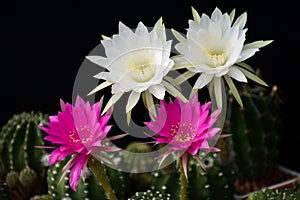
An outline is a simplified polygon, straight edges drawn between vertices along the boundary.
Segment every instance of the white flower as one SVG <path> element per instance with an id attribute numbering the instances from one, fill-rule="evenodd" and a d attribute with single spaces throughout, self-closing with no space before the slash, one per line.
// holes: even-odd
<path id="1" fill-rule="evenodd" d="M 220 78 L 224 77 L 237 100 L 242 107 L 242 103 L 231 78 L 241 82 L 247 82 L 247 77 L 263 85 L 267 84 L 250 71 L 254 72 L 251 67 L 242 62 L 243 61 L 252 56 L 262 47 L 272 42 L 273 41 L 259 41 L 248 44 L 244 44 L 246 37 L 246 33 L 247 29 L 245 28 L 247 17 L 246 13 L 244 13 L 236 19 L 236 21 L 232 24 L 235 12 L 235 9 L 229 16 L 227 13 L 223 14 L 217 7 L 212 13 L 211 18 L 205 14 L 200 17 L 196 10 L 192 8 L 194 20 L 189 20 L 189 26 L 186 39 L 173 30 L 175 37 L 181 42 L 175 45 L 176 50 L 182 55 L 175 58 L 175 68 L 182 68 L 182 66 L 186 67 L 192 75 L 197 73 L 201 74 L 195 82 L 194 89 L 200 89 L 211 83 L 214 89 L 218 106 L 222 107 L 221 94 L 221 86 L 222 82 Z"/>
<path id="2" fill-rule="evenodd" d="M 141 93 L 146 93 L 146 99 L 153 95 L 159 99 L 164 99 L 166 89 L 163 84 L 163 79 L 174 65 L 174 61 L 170 59 L 171 47 L 171 41 L 166 41 L 166 35 L 164 25 L 161 18 L 157 22 L 152 30 L 148 31 L 147 27 L 141 22 L 138 25 L 135 31 L 132 30 L 120 22 L 119 25 L 119 34 L 113 35 L 112 38 L 104 38 L 101 42 L 105 49 L 106 57 L 98 56 L 86 56 L 89 60 L 107 69 L 107 71 L 102 72 L 94 76 L 95 78 L 107 80 L 106 81 L 94 89 L 90 94 L 100 90 L 112 84 L 112 96 L 108 106 L 104 110 L 103 112 L 114 103 L 126 92 L 131 92 L 128 101 L 126 108 L 126 113 L 129 113 L 139 100 Z"/>

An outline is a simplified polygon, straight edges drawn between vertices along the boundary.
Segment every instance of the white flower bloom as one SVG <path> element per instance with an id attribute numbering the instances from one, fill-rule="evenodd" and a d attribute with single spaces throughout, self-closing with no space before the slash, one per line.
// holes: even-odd
<path id="1" fill-rule="evenodd" d="M 106 87 L 112 84 L 112 96 L 109 107 L 121 97 L 124 92 L 131 92 L 126 108 L 126 113 L 130 112 L 139 100 L 141 93 L 147 91 L 159 99 L 164 99 L 166 89 L 163 85 L 163 79 L 174 65 L 174 61 L 170 59 L 171 47 L 171 41 L 166 41 L 166 35 L 164 25 L 161 18 L 157 22 L 152 30 L 149 32 L 147 28 L 141 21 L 138 25 L 135 31 L 132 30 L 120 22 L 119 25 L 119 34 L 113 35 L 112 38 L 104 38 L 101 42 L 105 49 L 106 57 L 98 56 L 88 56 L 87 58 L 91 61 L 107 69 L 107 71 L 102 72 L 94 76 L 95 78 L 107 80 L 106 81 L 93 90 L 90 94 Z"/>
<path id="2" fill-rule="evenodd" d="M 245 27 L 247 16 L 245 12 L 232 24 L 234 16 L 234 10 L 229 16 L 227 13 L 223 14 L 218 8 L 215 9 L 210 17 L 204 14 L 200 17 L 196 10 L 192 8 L 194 20 L 189 20 L 189 27 L 187 30 L 187 34 L 186 39 L 179 35 L 177 31 L 173 31 L 175 37 L 181 42 L 175 45 L 176 50 L 182 55 L 175 58 L 175 68 L 184 68 L 179 66 L 184 66 L 191 72 L 195 74 L 199 73 L 201 74 L 195 82 L 194 89 L 200 89 L 207 85 L 213 83 L 212 87 L 214 89 L 218 106 L 221 107 L 221 86 L 222 82 L 219 77 L 224 77 L 232 91 L 236 89 L 231 79 L 232 78 L 240 82 L 247 82 L 247 77 L 261 84 L 266 85 L 265 83 L 254 74 L 249 72 L 249 70 L 253 72 L 251 67 L 250 67 L 241 62 L 252 56 L 259 50 L 259 48 L 271 43 L 271 41 L 259 41 L 244 45 L 247 29 Z M 233 91 L 236 98 L 242 106 L 242 103 L 237 92 Z"/>

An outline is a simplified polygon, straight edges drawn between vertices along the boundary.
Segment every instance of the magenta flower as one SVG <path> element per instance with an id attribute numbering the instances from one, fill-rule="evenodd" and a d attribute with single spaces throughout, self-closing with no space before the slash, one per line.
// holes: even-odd
<path id="1" fill-rule="evenodd" d="M 220 112 L 218 109 L 210 114 L 211 102 L 209 102 L 201 106 L 196 93 L 188 102 L 184 103 L 177 97 L 174 102 L 167 103 L 163 100 L 160 101 L 160 106 L 158 109 L 158 113 L 154 120 L 149 122 L 144 122 L 148 127 L 160 137 L 155 138 L 156 143 L 164 143 L 170 145 L 170 149 L 164 153 L 162 161 L 170 154 L 175 151 L 181 152 L 182 162 L 185 175 L 187 178 L 187 154 L 189 154 L 195 158 L 202 166 L 202 164 L 198 155 L 199 150 L 210 151 L 220 151 L 219 149 L 209 145 L 208 141 L 214 137 L 220 130 L 220 128 L 212 128 L 213 124 L 215 123 Z"/>
<path id="2" fill-rule="evenodd" d="M 62 160 L 69 155 L 73 155 L 69 162 L 65 165 L 62 179 L 66 174 L 69 169 L 70 173 L 69 181 L 71 188 L 75 191 L 81 176 L 84 180 L 86 173 L 88 157 L 91 153 L 101 151 L 111 152 L 119 150 L 117 149 L 119 148 L 103 146 L 102 143 L 111 127 L 107 125 L 112 113 L 112 109 L 108 110 L 104 116 L 100 116 L 100 111 L 103 100 L 102 97 L 100 102 L 96 103 L 92 106 L 87 102 L 85 102 L 81 97 L 77 96 L 75 107 L 68 103 L 65 104 L 61 99 L 60 102 L 62 112 L 58 112 L 58 115 L 54 116 L 50 116 L 50 122 L 48 123 L 48 127 L 41 126 L 40 128 L 48 134 L 44 139 L 58 145 L 58 147 L 51 147 L 43 146 L 38 148 L 56 148 L 52 152 L 50 156 L 49 164 L 52 165 Z M 107 161 L 104 157 L 102 160 Z"/>

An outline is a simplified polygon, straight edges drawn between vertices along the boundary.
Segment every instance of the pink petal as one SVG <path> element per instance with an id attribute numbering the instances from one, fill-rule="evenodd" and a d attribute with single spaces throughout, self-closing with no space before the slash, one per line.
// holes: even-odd
<path id="1" fill-rule="evenodd" d="M 183 169 L 186 179 L 188 179 L 187 172 L 187 155 L 185 152 L 182 156 L 182 165 Z"/>
<path id="2" fill-rule="evenodd" d="M 66 105 L 62 99 L 60 99 L 60 104 L 62 112 L 63 111 L 65 111 L 65 109 Z"/>
<path id="3" fill-rule="evenodd" d="M 206 139 L 210 139 L 214 137 L 221 129 L 219 128 L 211 128 L 207 131 L 206 135 L 207 135 Z"/>
<path id="4" fill-rule="evenodd" d="M 204 149 L 210 149 L 210 147 L 207 141 L 205 139 L 202 143 L 201 147 L 199 148 Z"/>
<path id="5" fill-rule="evenodd" d="M 192 155 L 196 155 L 198 153 L 199 149 L 194 148 L 190 146 L 187 151 L 188 151 L 188 153 Z"/>
<path id="6" fill-rule="evenodd" d="M 176 123 L 180 122 L 181 116 L 180 107 L 176 106 L 178 105 L 173 104 L 169 104 L 168 107 L 167 111 L 166 109 L 167 113 L 167 121 L 171 124 L 178 124 Z"/>
<path id="7" fill-rule="evenodd" d="M 199 125 L 198 129 L 202 127 L 201 126 L 207 119 L 209 112 L 210 111 L 205 111 L 203 112 L 200 113 L 199 123 L 198 121 Z"/>
<path id="8" fill-rule="evenodd" d="M 58 117 L 56 116 L 49 116 L 50 121 L 53 122 L 58 122 Z"/>
<path id="9" fill-rule="evenodd" d="M 198 92 L 195 92 L 195 93 L 189 101 L 189 103 L 193 105 L 194 104 L 198 102 Z"/>
<path id="10" fill-rule="evenodd" d="M 52 152 L 50 155 L 49 162 L 50 165 L 52 165 L 62 160 L 66 157 L 73 153 L 75 151 L 66 152 L 68 151 L 60 152 L 62 151 L 58 148 L 53 151 Z"/>
<path id="11" fill-rule="evenodd" d="M 100 126 L 102 128 L 106 126 L 106 125 L 109 121 L 111 116 L 107 115 L 102 116 L 99 120 Z"/>
<path id="12" fill-rule="evenodd" d="M 101 112 L 100 107 L 100 102 L 95 103 L 92 107 L 92 109 L 96 112 L 96 116 L 98 120 L 100 117 L 100 110 Z"/>
<path id="13" fill-rule="evenodd" d="M 211 113 L 210 117 L 215 118 L 217 118 L 221 112 L 221 109 L 219 109 L 215 110 L 215 111 Z"/>
<path id="14" fill-rule="evenodd" d="M 220 152 L 221 150 L 221 149 L 213 147 L 209 150 L 212 152 Z"/>
<path id="15" fill-rule="evenodd" d="M 74 164 L 71 169 L 70 173 L 69 178 L 70 187 L 75 191 L 76 191 L 76 189 L 81 177 L 81 172 L 88 159 L 88 156 L 83 154 L 81 155 L 79 155 L 74 158 Z"/>
<path id="16" fill-rule="evenodd" d="M 193 111 L 191 105 L 188 103 L 187 103 L 182 106 L 184 107 L 181 107 L 181 120 L 179 121 L 183 122 L 187 122 L 188 123 L 192 121 L 192 113 Z"/>
<path id="17" fill-rule="evenodd" d="M 201 112 L 208 111 L 210 111 L 211 105 L 211 101 L 210 101 L 206 103 L 202 106 L 201 107 Z"/>
<path id="18" fill-rule="evenodd" d="M 161 143 L 168 143 L 166 144 L 170 143 L 170 140 L 169 140 L 165 138 L 156 138 L 156 142 Z"/>
<path id="19" fill-rule="evenodd" d="M 75 107 L 79 107 L 85 104 L 85 101 L 78 95 L 77 94 L 75 105 Z"/>

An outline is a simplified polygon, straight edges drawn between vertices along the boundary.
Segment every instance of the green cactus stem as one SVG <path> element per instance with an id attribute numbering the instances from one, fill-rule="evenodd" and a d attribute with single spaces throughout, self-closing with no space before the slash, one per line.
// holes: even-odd
<path id="1" fill-rule="evenodd" d="M 88 166 L 95 175 L 100 183 L 106 194 L 108 199 L 111 200 L 117 200 L 116 196 L 115 195 L 111 185 L 107 177 L 104 166 L 99 161 L 92 157 L 89 157 L 88 164 Z"/>
<path id="2" fill-rule="evenodd" d="M 180 200 L 186 200 L 187 198 L 187 179 L 185 175 L 182 162 L 179 163 L 180 169 L 180 177 L 179 175 L 180 183 Z"/>
<path id="3" fill-rule="evenodd" d="M 282 102 L 278 92 L 277 86 L 273 86 L 271 89 L 260 86 L 256 86 L 255 88 L 251 88 L 247 85 L 240 90 L 240 95 L 245 107 L 241 108 L 234 100 L 230 93 L 228 102 L 227 117 L 224 129 L 226 132 L 232 134 L 232 143 L 234 154 L 235 154 L 234 159 L 236 163 L 238 171 L 237 176 L 237 193 L 242 194 L 248 193 L 263 187 L 261 183 L 268 172 L 276 165 L 277 161 L 278 150 L 277 146 L 280 133 L 280 127 L 281 123 L 280 118 L 280 106 Z M 238 186 L 244 184 L 246 185 L 240 187 Z"/>

